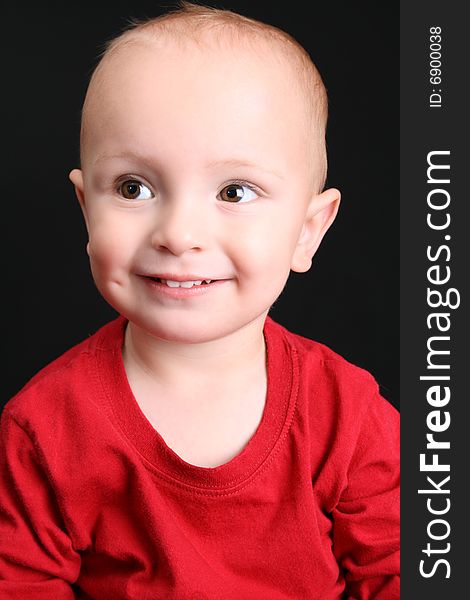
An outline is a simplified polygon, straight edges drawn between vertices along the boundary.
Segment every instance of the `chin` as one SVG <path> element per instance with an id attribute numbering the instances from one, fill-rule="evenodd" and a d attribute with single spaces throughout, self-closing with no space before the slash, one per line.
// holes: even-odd
<path id="1" fill-rule="evenodd" d="M 178 316 L 180 317 L 162 319 L 145 316 L 137 314 L 126 314 L 121 312 L 129 321 L 150 335 L 158 339 L 170 342 L 186 344 L 200 344 L 218 340 L 226 337 L 239 331 L 254 320 L 253 318 L 244 320 L 241 316 L 237 319 L 228 319 L 221 315 L 219 317 L 212 315 L 203 316 L 196 314 L 186 317 Z"/>
<path id="2" fill-rule="evenodd" d="M 195 344 L 207 342 L 223 337 L 231 332 L 230 327 L 222 326 L 210 319 L 202 319 L 196 315 L 188 319 L 179 317 L 171 318 L 150 318 L 147 316 L 136 314 L 126 314 L 121 312 L 129 321 L 153 337 L 169 342 L 189 344 Z"/>
<path id="3" fill-rule="evenodd" d="M 154 337 L 169 342 L 188 344 L 195 344 L 208 342 L 219 337 L 215 332 L 196 326 L 189 328 L 183 327 L 178 323 L 172 326 L 155 324 L 151 324 L 145 331 Z"/>

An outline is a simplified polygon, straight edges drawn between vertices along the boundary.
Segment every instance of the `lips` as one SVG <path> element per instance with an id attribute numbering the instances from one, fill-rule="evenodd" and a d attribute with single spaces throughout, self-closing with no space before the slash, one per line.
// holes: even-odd
<path id="1" fill-rule="evenodd" d="M 189 298 L 193 298 L 202 297 L 214 290 L 224 287 L 231 279 L 213 279 L 205 277 L 190 275 L 178 276 L 165 274 L 165 276 L 159 274 L 157 275 L 139 275 L 146 284 L 148 289 L 154 294 L 163 299 L 164 298 L 175 300 L 181 300 Z"/>
<path id="2" fill-rule="evenodd" d="M 214 286 L 229 281 L 225 278 L 220 278 L 209 277 L 205 274 L 195 272 L 177 273 L 171 272 L 149 273 L 144 272 L 140 275 L 149 282 L 155 284 L 158 288 L 167 290 L 174 289 L 186 289 L 201 290 L 205 288 Z"/>

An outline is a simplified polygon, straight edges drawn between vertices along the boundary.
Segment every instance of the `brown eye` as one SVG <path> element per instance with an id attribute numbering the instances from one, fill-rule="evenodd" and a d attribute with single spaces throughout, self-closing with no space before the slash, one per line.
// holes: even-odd
<path id="1" fill-rule="evenodd" d="M 147 199 L 152 197 L 153 195 L 149 188 L 140 182 L 136 180 L 131 179 L 125 181 L 120 184 L 118 189 L 120 194 L 127 200 L 142 200 Z"/>
<path id="2" fill-rule="evenodd" d="M 257 195 L 253 189 L 247 185 L 237 184 L 234 183 L 226 186 L 221 190 L 220 195 L 221 200 L 234 203 L 246 202 L 253 199 L 257 197 Z"/>

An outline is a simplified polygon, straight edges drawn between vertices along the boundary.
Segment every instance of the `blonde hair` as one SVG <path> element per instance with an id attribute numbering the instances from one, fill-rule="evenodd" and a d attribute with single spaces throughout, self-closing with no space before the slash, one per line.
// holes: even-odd
<path id="1" fill-rule="evenodd" d="M 307 119 L 306 130 L 311 131 L 312 151 L 312 168 L 314 172 L 315 187 L 321 192 L 325 184 L 327 167 L 326 145 L 325 140 L 328 106 L 326 90 L 319 72 L 305 49 L 288 33 L 276 27 L 231 11 L 188 2 L 184 0 L 178 0 L 175 8 L 159 16 L 146 19 L 130 19 L 127 26 L 115 37 L 105 42 L 102 51 L 98 56 L 99 61 L 91 77 L 82 110 L 80 141 L 80 153 L 82 158 L 88 126 L 88 109 L 94 88 L 101 86 L 100 75 L 105 66 L 115 54 L 129 46 L 143 43 L 163 43 L 170 35 L 172 42 L 186 44 L 189 40 L 201 46 L 206 42 L 230 45 L 234 41 L 252 46 L 254 52 L 260 52 L 260 41 L 265 42 L 270 52 L 270 56 L 281 61 L 289 66 L 294 76 L 293 80 L 296 85 L 304 101 Z"/>

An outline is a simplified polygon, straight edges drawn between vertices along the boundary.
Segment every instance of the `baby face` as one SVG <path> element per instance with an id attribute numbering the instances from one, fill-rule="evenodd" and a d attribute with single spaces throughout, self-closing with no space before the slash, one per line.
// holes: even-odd
<path id="1" fill-rule="evenodd" d="M 88 251 L 95 283 L 107 302 L 132 322 L 158 338 L 191 343 L 221 338 L 249 325 L 263 322 L 268 310 L 283 289 L 291 268 L 300 271 L 307 270 L 314 250 L 333 217 L 336 196 L 315 195 L 310 184 L 307 135 L 301 102 L 280 65 L 272 60 L 255 58 L 252 53 L 166 46 L 162 50 L 144 42 L 113 57 L 105 69 L 102 85 L 91 102 L 92 115 L 81 169 L 70 173 L 85 215 L 89 236 Z"/>

